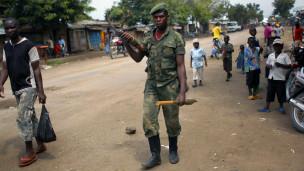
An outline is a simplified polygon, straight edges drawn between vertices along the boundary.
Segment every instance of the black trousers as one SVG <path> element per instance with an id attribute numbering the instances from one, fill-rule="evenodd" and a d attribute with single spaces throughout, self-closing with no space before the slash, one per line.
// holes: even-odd
<path id="1" fill-rule="evenodd" d="M 283 104 L 286 100 L 286 81 L 278 80 L 276 80 L 268 79 L 267 95 L 266 102 L 274 102 L 275 98 L 275 95 L 277 95 L 278 102 L 281 104 Z"/>
<path id="2" fill-rule="evenodd" d="M 246 73 L 246 83 L 249 89 L 250 88 L 257 88 L 259 86 L 260 78 L 260 70 L 258 69 L 254 70 L 252 70 Z"/>

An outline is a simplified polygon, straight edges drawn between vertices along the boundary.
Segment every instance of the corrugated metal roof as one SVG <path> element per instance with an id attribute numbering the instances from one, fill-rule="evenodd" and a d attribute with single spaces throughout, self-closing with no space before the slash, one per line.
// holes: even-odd
<path id="1" fill-rule="evenodd" d="M 68 24 L 68 28 L 73 29 L 82 29 L 86 28 L 92 30 L 104 30 L 109 27 L 110 27 L 110 25 L 107 21 L 91 20 L 82 20 L 84 21 L 75 22 L 77 23 L 72 23 Z M 112 23 L 112 25 L 116 26 L 120 25 L 117 23 Z"/>

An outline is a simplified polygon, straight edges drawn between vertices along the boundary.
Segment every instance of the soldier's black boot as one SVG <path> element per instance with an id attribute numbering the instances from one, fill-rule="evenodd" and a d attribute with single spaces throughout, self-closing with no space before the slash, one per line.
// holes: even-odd
<path id="1" fill-rule="evenodd" d="M 160 150 L 161 148 L 160 144 L 160 140 L 159 135 L 158 135 L 148 138 L 151 154 L 151 156 L 146 162 L 142 164 L 143 169 L 149 169 L 161 164 Z"/>
<path id="2" fill-rule="evenodd" d="M 169 137 L 169 161 L 171 164 L 175 164 L 179 162 L 179 156 L 177 150 L 178 150 L 177 143 L 177 136 L 173 137 Z"/>

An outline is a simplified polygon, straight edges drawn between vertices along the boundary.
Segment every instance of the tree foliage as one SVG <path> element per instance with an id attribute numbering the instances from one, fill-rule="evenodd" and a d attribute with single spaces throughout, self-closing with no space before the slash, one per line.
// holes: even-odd
<path id="1" fill-rule="evenodd" d="M 159 2 L 163 2 L 167 3 L 169 7 L 170 21 L 173 24 L 177 23 L 180 24 L 186 24 L 189 16 L 196 16 L 197 19 L 203 21 L 208 21 L 211 17 L 208 11 L 208 2 L 212 0 L 121 0 L 117 5 L 112 7 L 111 9 L 107 10 L 105 17 L 111 20 L 116 21 L 122 22 L 127 25 L 133 25 L 139 22 L 145 24 L 151 23 L 151 17 L 149 13 L 152 7 Z M 117 14 L 117 9 L 121 10 L 123 15 Z"/>
<path id="2" fill-rule="evenodd" d="M 279 15 L 284 18 L 288 18 L 290 15 L 290 9 L 292 9 L 294 5 L 295 1 L 296 0 L 273 0 L 275 1 L 271 4 L 273 4 L 274 8 L 273 14 L 275 15 Z"/>
<path id="3" fill-rule="evenodd" d="M 213 0 L 209 6 L 210 10 L 211 8 L 212 14 L 212 18 L 220 18 L 226 15 L 228 11 L 231 6 L 230 1 L 228 0 Z"/>
<path id="4" fill-rule="evenodd" d="M 153 4 L 153 0 L 121 0 L 117 5 L 106 11 L 106 15 L 105 18 L 109 20 L 122 22 L 120 23 L 130 25 L 134 25 L 139 22 L 140 22 L 144 24 L 148 24 L 150 20 L 149 11 L 152 8 Z"/>
<path id="5" fill-rule="evenodd" d="M 187 24 L 189 19 L 200 22 L 201 24 L 208 23 L 209 20 L 215 18 L 220 18 L 226 15 L 232 20 L 237 21 L 242 24 L 246 24 L 252 19 L 258 18 L 260 21 L 263 17 L 263 11 L 260 10 L 260 6 L 254 3 L 245 5 L 238 4 L 234 6 L 230 4 L 230 0 L 122 0 L 117 4 L 107 11 L 105 17 L 111 20 L 123 23 L 130 26 L 135 24 L 139 22 L 145 24 L 151 23 L 151 17 L 149 14 L 150 9 L 156 4 L 160 2 L 166 2 L 169 6 L 170 20 L 172 24 L 178 23 L 182 25 Z"/>
<path id="6" fill-rule="evenodd" d="M 190 13 L 193 19 L 193 20 L 198 21 L 201 23 L 206 23 L 211 19 L 212 15 L 211 11 L 209 10 L 209 6 L 212 1 L 213 0 L 188 0 L 187 3 L 187 5 L 191 8 Z"/>
<path id="7" fill-rule="evenodd" d="M 7 7 L 4 13 L 6 17 L 7 16 L 15 17 L 19 20 L 21 24 L 29 24 L 35 27 L 44 27 L 67 23 L 90 18 L 87 14 L 95 9 L 89 5 L 91 0 L 2 0 L 2 5 L 5 5 Z"/>
<path id="8" fill-rule="evenodd" d="M 237 4 L 233 6 L 230 7 L 228 11 L 228 18 L 231 20 L 237 21 L 239 24 L 244 25 L 249 23 L 251 21 L 249 20 L 254 20 L 257 18 L 258 20 L 262 20 L 263 18 L 263 12 L 260 8 L 259 4 L 251 3 L 250 3 L 246 5 L 247 6 L 241 4 Z"/>

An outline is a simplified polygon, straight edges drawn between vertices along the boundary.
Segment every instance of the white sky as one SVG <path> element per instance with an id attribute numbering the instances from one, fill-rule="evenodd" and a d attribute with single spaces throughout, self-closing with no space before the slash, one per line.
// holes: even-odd
<path id="1" fill-rule="evenodd" d="M 91 5 L 92 6 L 96 8 L 96 10 L 90 14 L 94 19 L 97 19 L 104 20 L 104 17 L 106 9 L 109 9 L 116 1 L 116 3 L 120 1 L 121 0 L 92 0 Z M 233 4 L 239 3 L 242 4 L 253 3 L 260 4 L 260 8 L 264 11 L 264 16 L 267 17 L 272 14 L 273 9 L 272 4 L 273 0 L 231 0 L 229 1 Z M 295 5 L 295 7 L 304 5 L 304 0 L 296 0 Z M 301 3 L 303 4 L 300 4 Z"/>

